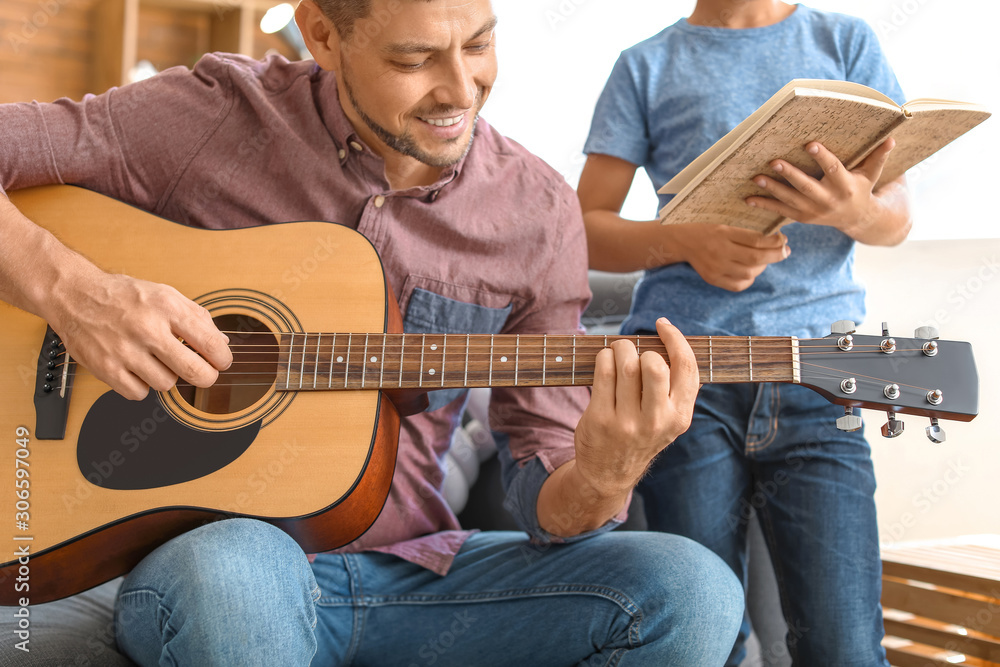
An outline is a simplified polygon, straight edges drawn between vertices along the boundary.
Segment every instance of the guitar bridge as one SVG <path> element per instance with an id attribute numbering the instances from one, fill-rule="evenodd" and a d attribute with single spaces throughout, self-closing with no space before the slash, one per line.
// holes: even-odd
<path id="1" fill-rule="evenodd" d="M 68 410 L 72 387 L 75 363 L 66 351 L 60 338 L 51 327 L 47 328 L 38 358 L 34 397 L 36 416 L 35 438 L 41 440 L 59 440 L 65 437 Z"/>

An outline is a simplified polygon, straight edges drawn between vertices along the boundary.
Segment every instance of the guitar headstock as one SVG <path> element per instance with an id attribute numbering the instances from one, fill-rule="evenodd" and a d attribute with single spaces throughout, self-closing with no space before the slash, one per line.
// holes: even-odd
<path id="1" fill-rule="evenodd" d="M 884 323 L 882 336 L 856 335 L 853 322 L 843 321 L 834 324 L 830 335 L 819 339 L 798 340 L 801 384 L 818 392 L 834 403 L 845 406 L 846 416 L 838 420 L 838 426 L 844 430 L 855 430 L 861 427 L 861 419 L 852 413 L 854 408 L 877 409 L 889 413 L 889 421 L 881 430 L 886 437 L 894 437 L 902 432 L 902 423 L 895 419 L 895 413 L 920 415 L 932 418 L 926 434 L 934 442 L 944 441 L 944 432 L 937 423 L 938 419 L 970 421 L 978 414 L 978 375 L 970 344 L 966 342 L 939 340 L 933 327 L 920 327 L 913 338 L 891 337 Z"/>

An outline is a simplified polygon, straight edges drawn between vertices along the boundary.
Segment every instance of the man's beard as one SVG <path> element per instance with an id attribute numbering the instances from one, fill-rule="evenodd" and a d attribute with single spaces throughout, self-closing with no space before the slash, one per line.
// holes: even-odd
<path id="1" fill-rule="evenodd" d="M 349 81 L 350 77 L 348 68 L 345 63 L 342 72 L 345 91 L 355 111 L 368 128 L 383 142 L 394 151 L 415 159 L 429 166 L 440 168 L 449 167 L 461 161 L 470 150 L 478 121 L 478 110 L 482 106 L 483 88 L 478 89 L 475 103 L 477 112 L 473 118 L 471 131 L 468 142 L 461 154 L 457 157 L 439 157 L 430 154 L 420 148 L 410 133 L 406 131 L 399 135 L 395 135 L 380 125 L 361 109 Z M 456 110 L 451 106 L 441 106 L 428 112 L 428 116 L 435 113 L 443 114 Z M 452 143 L 459 141 L 461 137 L 448 141 Z M 416 122 L 423 122 L 416 118 Z"/>

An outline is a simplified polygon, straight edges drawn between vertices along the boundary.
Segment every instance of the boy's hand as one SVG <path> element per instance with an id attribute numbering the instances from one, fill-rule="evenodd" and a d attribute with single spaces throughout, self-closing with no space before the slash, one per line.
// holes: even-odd
<path id="1" fill-rule="evenodd" d="M 684 261 L 688 262 L 707 283 L 731 291 L 737 292 L 747 289 L 769 264 L 779 262 L 788 257 L 791 251 L 787 244 L 787 237 L 780 233 L 765 235 L 758 232 L 727 225 L 705 224 L 680 224 L 664 226 L 664 231 L 671 236 L 670 243 L 674 253 Z"/>
<path id="2" fill-rule="evenodd" d="M 799 222 L 831 226 L 854 238 L 875 222 L 880 212 L 873 190 L 880 177 L 889 154 L 895 145 L 895 139 L 888 138 L 860 164 L 852 170 L 847 170 L 839 159 L 818 141 L 807 144 L 806 149 L 823 171 L 823 176 L 819 181 L 786 161 L 777 158 L 769 165 L 788 181 L 788 185 L 763 175 L 754 176 L 753 182 L 775 197 L 754 196 L 746 199 L 747 204 L 774 212 Z"/>

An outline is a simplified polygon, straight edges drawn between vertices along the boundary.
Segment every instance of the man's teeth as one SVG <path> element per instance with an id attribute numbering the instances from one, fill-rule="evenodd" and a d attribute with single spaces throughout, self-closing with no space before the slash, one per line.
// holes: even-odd
<path id="1" fill-rule="evenodd" d="M 442 127 L 446 127 L 451 126 L 458 123 L 462 120 L 463 116 L 457 116 L 457 117 L 445 119 L 434 119 L 422 118 L 423 121 L 435 126 Z"/>

